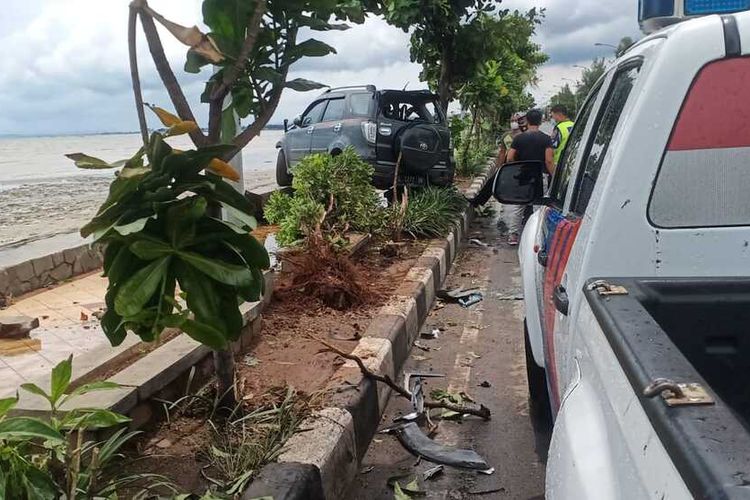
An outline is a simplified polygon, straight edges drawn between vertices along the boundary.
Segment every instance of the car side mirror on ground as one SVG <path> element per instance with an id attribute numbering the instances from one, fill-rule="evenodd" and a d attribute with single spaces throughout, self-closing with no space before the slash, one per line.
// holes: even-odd
<path id="1" fill-rule="evenodd" d="M 543 196 L 543 176 L 544 164 L 539 161 L 521 161 L 504 164 L 497 173 L 494 182 L 493 192 L 496 199 L 503 204 L 514 205 L 540 204 Z"/>
<path id="2" fill-rule="evenodd" d="M 293 124 L 298 127 L 301 127 L 302 125 L 302 117 L 298 115 L 293 120 Z"/>

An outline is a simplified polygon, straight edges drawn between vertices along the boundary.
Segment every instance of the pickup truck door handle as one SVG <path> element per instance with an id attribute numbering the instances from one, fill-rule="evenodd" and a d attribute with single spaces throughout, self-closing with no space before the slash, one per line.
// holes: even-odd
<path id="1" fill-rule="evenodd" d="M 553 295 L 553 301 L 557 310 L 563 315 L 567 316 L 569 311 L 569 300 L 568 295 L 566 289 L 562 285 L 558 285 L 555 289 Z"/>
<path id="2" fill-rule="evenodd" d="M 313 134 L 315 126 L 311 126 L 307 128 L 307 134 Z"/>
<path id="3" fill-rule="evenodd" d="M 336 132 L 340 132 L 342 128 L 342 123 L 338 123 L 333 127 L 333 131 Z"/>

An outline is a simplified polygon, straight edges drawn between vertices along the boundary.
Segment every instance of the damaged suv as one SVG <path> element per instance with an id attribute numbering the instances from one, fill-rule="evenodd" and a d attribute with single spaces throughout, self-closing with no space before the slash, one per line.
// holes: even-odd
<path id="1" fill-rule="evenodd" d="M 373 85 L 329 89 L 308 106 L 304 113 L 293 120 L 293 126 L 289 128 L 285 120 L 285 135 L 276 145 L 279 150 L 276 171 L 277 181 L 280 186 L 291 186 L 294 166 L 307 154 L 324 153 L 336 155 L 349 146 L 353 146 L 360 156 L 374 167 L 373 185 L 380 190 L 393 187 L 396 165 L 400 156 L 399 184 L 413 186 L 439 185 L 444 186 L 453 183 L 455 164 L 451 137 L 445 114 L 440 106 L 438 97 L 428 91 L 377 90 Z"/>

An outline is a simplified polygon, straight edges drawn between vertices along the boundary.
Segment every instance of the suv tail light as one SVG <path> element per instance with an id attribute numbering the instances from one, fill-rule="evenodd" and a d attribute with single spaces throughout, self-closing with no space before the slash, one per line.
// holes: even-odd
<path id="1" fill-rule="evenodd" d="M 362 134 L 369 144 L 376 144 L 377 127 L 377 123 L 370 121 L 365 121 L 361 123 Z"/>

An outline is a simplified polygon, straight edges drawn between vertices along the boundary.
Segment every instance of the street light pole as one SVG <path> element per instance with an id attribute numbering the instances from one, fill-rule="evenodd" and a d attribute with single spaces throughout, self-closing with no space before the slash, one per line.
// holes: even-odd
<path id="1" fill-rule="evenodd" d="M 593 44 L 595 45 L 593 46 L 602 47 L 608 47 L 613 49 L 617 51 L 618 47 L 614 45 L 606 43 L 602 43 L 598 42 Z"/>

